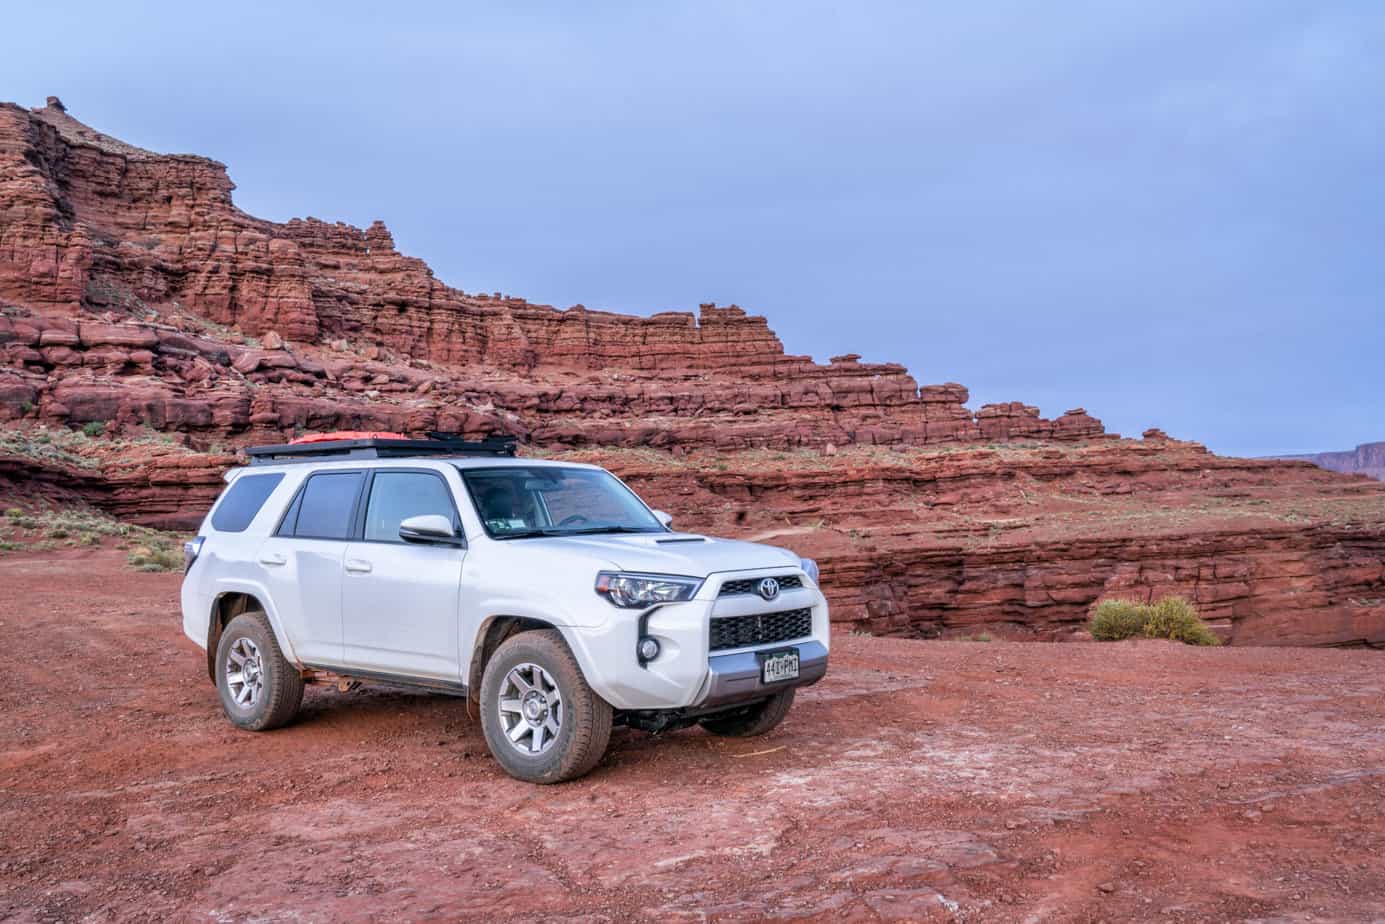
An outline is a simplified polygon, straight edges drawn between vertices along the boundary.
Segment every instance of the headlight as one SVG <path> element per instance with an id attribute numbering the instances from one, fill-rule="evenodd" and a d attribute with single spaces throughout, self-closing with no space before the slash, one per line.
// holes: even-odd
<path id="1" fill-rule="evenodd" d="M 673 575 L 632 574 L 612 572 L 601 572 L 597 577 L 595 588 L 597 593 L 607 598 L 613 605 L 624 608 L 644 608 L 660 603 L 685 601 L 692 598 L 702 583 L 702 579 Z"/>
<path id="2" fill-rule="evenodd" d="M 819 567 L 815 560 L 807 558 L 800 559 L 800 565 L 803 571 L 810 577 L 814 584 L 819 583 Z"/>

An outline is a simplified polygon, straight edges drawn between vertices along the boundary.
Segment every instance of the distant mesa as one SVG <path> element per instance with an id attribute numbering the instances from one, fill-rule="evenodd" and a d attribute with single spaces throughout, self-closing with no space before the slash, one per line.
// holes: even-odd
<path id="1" fill-rule="evenodd" d="M 1353 450 L 1327 452 L 1311 454 L 1283 456 L 1278 458 L 1305 460 L 1329 470 L 1349 474 L 1365 475 L 1380 480 L 1385 480 L 1385 441 L 1360 444 Z"/>

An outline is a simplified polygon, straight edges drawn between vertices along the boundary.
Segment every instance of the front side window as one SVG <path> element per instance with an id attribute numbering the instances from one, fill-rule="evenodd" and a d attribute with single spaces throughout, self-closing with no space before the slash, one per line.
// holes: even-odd
<path id="1" fill-rule="evenodd" d="M 242 475 L 229 487 L 212 515 L 212 527 L 220 532 L 243 532 L 258 513 L 269 496 L 285 476 L 281 472 L 255 475 Z"/>
<path id="2" fill-rule="evenodd" d="M 353 507 L 364 476 L 361 472 L 319 473 L 310 476 L 280 528 L 279 535 L 290 535 L 301 538 L 334 539 L 345 539 L 350 535 Z"/>
<path id="3" fill-rule="evenodd" d="M 535 466 L 462 469 L 464 481 L 488 534 L 498 539 L 602 533 L 666 531 L 639 499 L 614 476 L 602 470 Z"/>
<path id="4" fill-rule="evenodd" d="M 368 541 L 402 542 L 399 536 L 399 528 L 402 521 L 410 517 L 431 514 L 444 516 L 450 523 L 456 519 L 449 491 L 440 477 L 427 473 L 379 471 L 374 475 L 367 508 L 364 538 Z"/>

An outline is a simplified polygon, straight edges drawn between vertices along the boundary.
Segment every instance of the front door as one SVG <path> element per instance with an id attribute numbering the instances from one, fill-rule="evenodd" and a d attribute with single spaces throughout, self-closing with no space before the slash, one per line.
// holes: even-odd
<path id="1" fill-rule="evenodd" d="M 450 546 L 406 543 L 398 537 L 400 522 L 411 516 L 439 514 L 461 527 L 450 489 L 439 473 L 425 470 L 380 470 L 373 472 L 367 494 L 361 539 L 348 543 L 343 560 L 342 608 L 346 666 L 369 672 L 460 682 L 462 677 L 459 652 L 459 595 L 464 549 Z"/>

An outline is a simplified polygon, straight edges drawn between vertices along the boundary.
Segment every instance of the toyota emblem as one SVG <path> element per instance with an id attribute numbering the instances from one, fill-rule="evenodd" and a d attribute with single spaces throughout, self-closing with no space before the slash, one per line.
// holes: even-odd
<path id="1" fill-rule="evenodd" d="M 777 597 L 780 591 L 780 584 L 775 578 L 767 577 L 758 582 L 758 593 L 764 600 L 772 600 Z"/>

